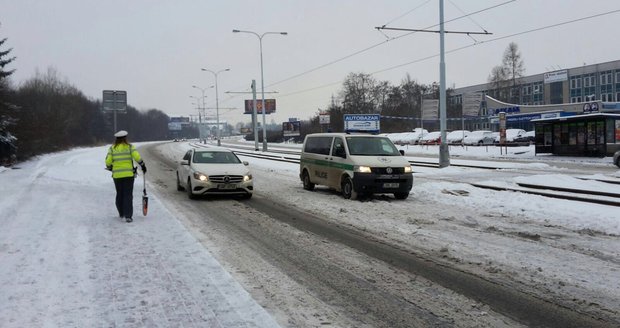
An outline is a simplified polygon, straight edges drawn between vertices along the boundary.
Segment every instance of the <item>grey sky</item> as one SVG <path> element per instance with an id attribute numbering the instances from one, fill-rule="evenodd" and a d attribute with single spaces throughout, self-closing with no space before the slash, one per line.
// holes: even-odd
<path id="1" fill-rule="evenodd" d="M 439 57 L 421 60 L 439 53 L 439 38 L 437 34 L 417 33 L 393 40 L 337 63 L 284 82 L 271 85 L 385 41 L 386 37 L 373 28 L 388 23 L 390 27 L 425 28 L 438 24 L 439 0 L 314 0 L 310 1 L 272 0 L 253 1 L 243 0 L 212 1 L 98 0 L 0 0 L 0 38 L 9 38 L 6 44 L 17 58 L 8 68 L 16 70 L 11 79 L 17 85 L 50 67 L 91 98 L 100 98 L 103 89 L 127 90 L 129 104 L 139 109 L 157 108 L 172 116 L 198 114 L 191 96 L 199 97 L 202 93 L 191 85 L 208 88 L 214 84 L 213 75 L 200 69 L 232 69 L 219 75 L 220 107 L 237 109 L 220 109 L 220 119 L 232 124 L 250 121 L 250 117 L 243 114 L 243 99 L 250 99 L 252 95 L 226 94 L 226 91 L 248 91 L 252 78 L 260 84 L 259 38 L 250 34 L 232 33 L 232 29 L 249 30 L 261 34 L 268 31 L 287 31 L 288 36 L 268 35 L 263 38 L 264 71 L 266 90 L 279 92 L 265 97 L 277 99 L 277 114 L 268 116 L 267 121 L 283 122 L 290 117 L 306 119 L 328 106 L 332 94 L 336 95 L 344 78 L 351 72 L 373 73 L 405 63 L 413 63 L 375 74 L 376 79 L 398 84 L 408 73 L 421 84 L 439 81 Z M 525 64 L 527 75 L 620 59 L 620 45 L 615 39 L 620 12 L 530 33 L 488 42 L 446 54 L 447 86 L 461 87 L 485 82 L 492 67 L 501 63 L 501 57 L 509 42 L 515 42 L 519 45 Z M 482 27 L 494 35 L 472 37 L 479 41 L 487 41 L 546 26 L 620 9 L 618 0 L 519 0 L 446 24 L 446 30 L 473 31 L 480 32 Z M 500 4 L 507 0 L 445 0 L 445 21 Z M 473 44 L 475 40 L 467 36 L 447 34 L 446 51 Z M 206 106 L 215 108 L 215 89 L 208 89 Z M 384 31 L 390 37 L 401 36 L 403 32 Z M 327 85 L 311 91 L 303 91 Z"/>

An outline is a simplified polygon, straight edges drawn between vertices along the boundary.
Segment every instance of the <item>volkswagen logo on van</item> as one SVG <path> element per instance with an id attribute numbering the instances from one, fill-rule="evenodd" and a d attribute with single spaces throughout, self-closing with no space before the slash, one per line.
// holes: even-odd
<path id="1" fill-rule="evenodd" d="M 393 169 L 391 167 L 387 167 L 386 169 L 386 173 L 388 174 L 392 174 L 393 173 Z"/>

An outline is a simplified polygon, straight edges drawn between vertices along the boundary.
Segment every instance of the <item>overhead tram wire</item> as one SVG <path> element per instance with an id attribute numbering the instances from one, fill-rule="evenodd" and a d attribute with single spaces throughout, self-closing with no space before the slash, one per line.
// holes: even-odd
<path id="1" fill-rule="evenodd" d="M 386 26 L 407 15 L 420 8 L 429 3 L 432 0 L 428 0 L 418 6 L 395 18 L 384 24 L 383 26 Z"/>
<path id="2" fill-rule="evenodd" d="M 390 41 L 399 39 L 413 34 L 418 32 L 410 32 L 399 36 L 390 38 L 362 49 L 353 53 L 316 67 L 268 85 L 266 87 L 271 87 L 313 72 L 342 61 L 380 46 L 385 44 Z M 495 5 L 476 11 L 445 21 L 444 23 L 452 22 L 473 15 L 499 7 L 517 1 L 515 0 L 509 0 L 496 5 Z M 279 96 L 280 97 L 284 97 L 296 94 L 314 90 L 341 83 L 340 81 L 323 85 Z M 398 19 L 418 9 L 432 0 L 429 0 L 419 6 L 418 6 L 404 14 L 383 25 L 385 26 Z M 222 102 L 229 101 L 241 97 L 236 95 L 234 96 L 230 96 Z M 441 25 L 439 24 L 435 24 L 424 29 L 428 29 Z"/>
<path id="3" fill-rule="evenodd" d="M 303 72 L 273 83 L 266 86 L 269 87 L 285 82 L 310 73 L 320 69 L 334 64 L 342 61 L 349 58 L 365 52 L 385 44 L 390 41 L 399 39 L 418 32 L 411 32 L 395 37 L 391 38 L 381 42 L 375 44 L 351 54 L 345 56 L 327 63 Z M 496 8 L 508 4 L 517 0 L 510 0 L 499 4 L 479 10 L 474 12 L 445 21 L 444 23 L 452 22 L 463 18 Z M 441 25 L 439 24 L 434 24 L 423 29 L 428 29 Z"/>
<path id="4" fill-rule="evenodd" d="M 608 15 L 620 12 L 620 9 L 597 14 L 562 22 L 528 30 L 504 36 L 497 37 L 486 41 L 479 41 L 476 43 L 461 47 L 446 51 L 446 54 L 456 52 L 482 44 L 501 40 L 512 37 L 531 33 L 564 25 Z M 369 73 L 370 75 L 374 75 L 402 67 L 428 60 L 439 56 L 439 54 L 435 54 L 415 60 Z M 301 90 L 279 95 L 280 98 L 311 91 L 331 86 L 342 82 L 339 81 Z"/>

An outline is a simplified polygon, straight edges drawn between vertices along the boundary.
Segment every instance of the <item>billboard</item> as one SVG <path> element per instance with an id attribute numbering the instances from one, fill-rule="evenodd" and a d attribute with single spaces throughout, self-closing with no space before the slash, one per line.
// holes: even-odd
<path id="1" fill-rule="evenodd" d="M 286 138 L 287 137 L 296 137 L 301 135 L 300 132 L 301 121 L 294 121 L 292 122 L 283 122 L 282 125 L 283 136 Z"/>
<path id="2" fill-rule="evenodd" d="M 265 114 L 270 114 L 275 112 L 276 110 L 276 100 L 274 99 L 265 99 L 265 105 L 266 109 Z M 245 110 L 244 114 L 252 114 L 253 112 L 253 100 L 245 100 Z M 262 101 L 258 99 L 256 101 L 257 114 L 262 114 Z"/>
<path id="3" fill-rule="evenodd" d="M 436 119 L 438 118 L 439 110 L 439 100 L 437 99 L 423 99 L 422 102 L 422 119 Z"/>
<path id="4" fill-rule="evenodd" d="M 344 114 L 344 128 L 345 132 L 365 132 L 376 133 L 380 132 L 380 114 Z"/>

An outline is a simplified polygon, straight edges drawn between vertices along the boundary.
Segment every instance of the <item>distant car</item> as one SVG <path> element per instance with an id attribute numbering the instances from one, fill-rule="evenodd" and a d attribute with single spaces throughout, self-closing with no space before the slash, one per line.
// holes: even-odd
<path id="1" fill-rule="evenodd" d="M 620 151 L 616 151 L 614 154 L 613 159 L 614 164 L 618 167 L 620 168 Z"/>
<path id="2" fill-rule="evenodd" d="M 495 137 L 491 131 L 483 130 L 475 130 L 477 131 L 473 131 L 464 139 L 463 143 L 467 145 L 484 145 L 493 144 L 495 139 Z"/>
<path id="3" fill-rule="evenodd" d="M 425 129 L 417 128 L 411 132 L 397 133 L 394 137 L 389 139 L 394 143 L 400 145 L 411 145 L 418 144 L 423 136 L 429 132 Z"/>
<path id="4" fill-rule="evenodd" d="M 467 130 L 457 130 L 455 131 L 449 132 L 446 137 L 446 142 L 450 144 L 460 143 L 463 141 L 464 137 L 467 137 L 471 132 Z"/>
<path id="5" fill-rule="evenodd" d="M 531 143 L 535 142 L 535 131 L 528 131 L 524 134 L 522 135 L 515 138 L 514 137 L 514 142 L 517 143 Z"/>
<path id="6" fill-rule="evenodd" d="M 431 145 L 440 144 L 441 142 L 441 133 L 440 131 L 436 131 L 434 132 L 430 132 L 423 137 L 420 141 L 420 144 L 427 145 Z"/>
<path id="7" fill-rule="evenodd" d="M 248 163 L 239 159 L 232 151 L 222 148 L 209 148 L 205 149 L 192 149 L 187 151 L 182 159 L 179 163 L 176 170 L 177 190 L 181 191 L 185 190 L 190 199 L 194 199 L 198 196 L 203 195 L 239 195 L 247 199 L 251 198 L 253 193 L 253 184 L 252 175 L 247 167 Z"/>
<path id="8" fill-rule="evenodd" d="M 180 140 L 178 138 L 174 138 L 173 140 L 174 142 L 178 142 Z"/>
<path id="9" fill-rule="evenodd" d="M 516 138 L 520 137 L 526 133 L 526 131 L 522 129 L 506 129 L 506 142 L 509 143 L 513 143 L 515 138 Z M 495 139 L 494 143 L 500 143 L 500 135 L 498 134 Z"/>

